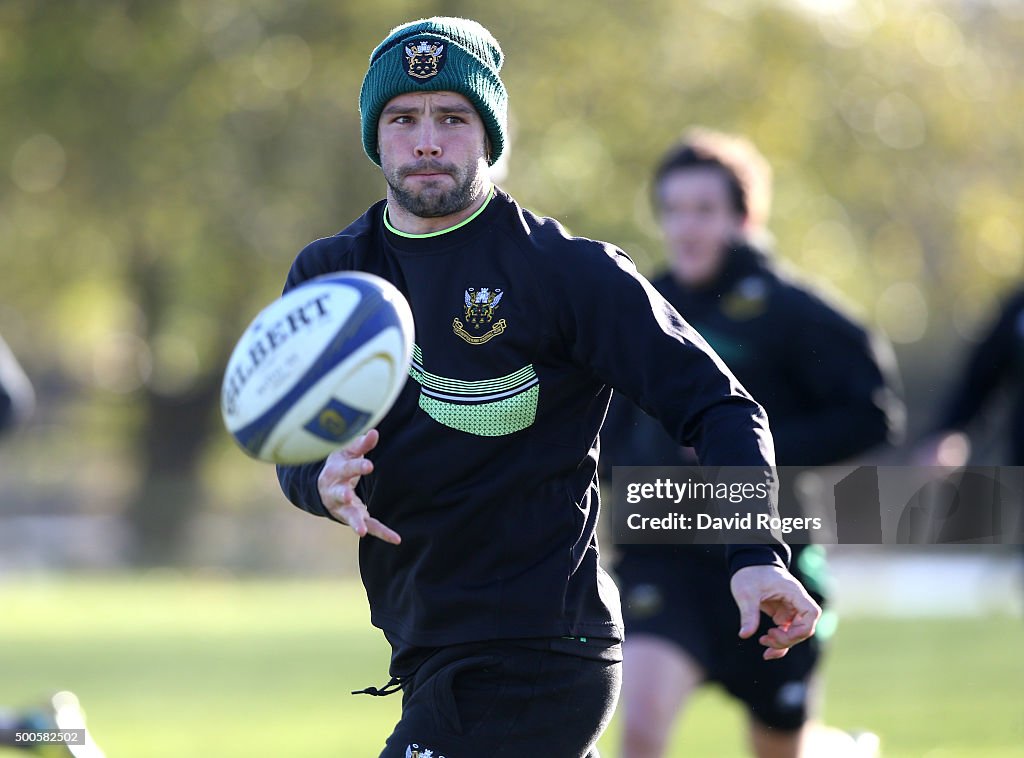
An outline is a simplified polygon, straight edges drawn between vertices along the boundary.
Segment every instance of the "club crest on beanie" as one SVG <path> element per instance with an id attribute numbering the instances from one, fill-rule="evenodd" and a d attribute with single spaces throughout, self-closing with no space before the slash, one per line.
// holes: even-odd
<path id="1" fill-rule="evenodd" d="M 460 93 L 471 102 L 481 117 L 490 141 L 489 163 L 493 165 L 503 152 L 507 134 L 507 93 L 499 73 L 505 59 L 498 42 L 485 27 L 472 20 L 452 17 L 434 17 L 405 24 L 393 29 L 371 54 L 369 67 L 362 84 L 359 101 L 363 147 L 367 155 L 378 166 L 381 162 L 378 143 L 378 123 L 383 108 L 393 97 L 412 92 L 450 91 Z"/>

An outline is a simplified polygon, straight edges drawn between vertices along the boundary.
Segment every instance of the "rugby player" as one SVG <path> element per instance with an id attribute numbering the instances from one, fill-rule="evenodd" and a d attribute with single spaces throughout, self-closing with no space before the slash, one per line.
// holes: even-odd
<path id="1" fill-rule="evenodd" d="M 381 755 L 389 758 L 535 755 L 556 758 L 598 755 L 594 745 L 613 711 L 620 688 L 622 623 L 617 589 L 600 566 L 595 527 L 598 517 L 597 440 L 613 386 L 656 416 L 679 445 L 692 445 L 707 464 L 740 463 L 769 470 L 775 461 L 766 415 L 704 341 L 647 282 L 624 252 L 604 243 L 569 236 L 557 222 L 528 212 L 489 181 L 488 167 L 501 156 L 507 140 L 507 93 L 499 74 L 504 57 L 495 37 L 473 20 L 440 17 L 397 26 L 373 51 L 360 94 L 363 148 L 387 181 L 386 197 L 338 233 L 303 248 L 287 277 L 286 290 L 324 273 L 358 269 L 382 276 L 400 289 L 411 304 L 417 334 L 411 378 L 381 425 L 322 462 L 278 469 L 282 488 L 291 502 L 310 513 L 347 524 L 361 538 L 359 559 L 373 624 L 382 629 L 392 648 L 389 683 L 369 694 L 403 693 L 402 714 Z M 723 557 L 741 613 L 731 634 L 753 635 L 760 609 L 775 621 L 759 638 L 768 657 L 779 657 L 812 634 L 820 610 L 787 567 L 789 548 L 766 532 L 762 544 L 735 545 Z M 775 504 L 767 498 L 758 507 L 774 514 Z"/>
<path id="2" fill-rule="evenodd" d="M 654 205 L 667 248 L 668 268 L 652 285 L 703 335 L 769 415 L 779 467 L 810 466 L 840 462 L 892 439 L 902 427 L 903 409 L 896 391 L 894 363 L 890 346 L 850 317 L 832 300 L 784 270 L 765 243 L 772 177 L 767 161 L 747 139 L 708 130 L 694 130 L 664 155 L 654 174 Z M 671 728 L 695 689 L 716 682 L 747 709 L 752 751 L 761 758 L 798 756 L 809 741 L 814 674 L 829 624 L 822 624 L 818 634 L 780 661 L 765 661 L 755 640 L 736 638 L 730 631 L 738 621 L 735 604 L 723 602 L 730 578 L 720 547 L 645 545 L 622 545 L 618 569 L 626 619 L 623 755 L 628 758 L 664 756 Z M 616 395 L 602 435 L 602 465 L 693 465 L 704 456 L 671 436 L 628 397 Z M 819 546 L 793 545 L 793 572 L 819 604 L 826 600 L 825 556 Z M 791 482 L 781 481 L 780 510 L 793 519 Z M 839 756 L 835 743 L 849 741 L 849 736 L 832 733 L 826 755 Z"/>

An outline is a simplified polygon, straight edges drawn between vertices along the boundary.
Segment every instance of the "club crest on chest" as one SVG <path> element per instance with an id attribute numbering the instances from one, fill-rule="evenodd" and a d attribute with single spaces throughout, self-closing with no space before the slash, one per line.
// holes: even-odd
<path id="1" fill-rule="evenodd" d="M 456 317 L 453 321 L 453 332 L 469 344 L 480 345 L 503 333 L 508 326 L 504 318 L 495 321 L 495 314 L 506 292 L 501 288 L 479 287 L 480 288 L 469 287 L 464 292 L 463 318 Z"/>

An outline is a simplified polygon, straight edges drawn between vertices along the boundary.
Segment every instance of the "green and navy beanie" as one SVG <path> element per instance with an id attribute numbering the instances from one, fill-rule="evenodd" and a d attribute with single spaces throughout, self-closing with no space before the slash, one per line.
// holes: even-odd
<path id="1" fill-rule="evenodd" d="M 462 94 L 472 103 L 482 118 L 491 143 L 490 164 L 494 163 L 503 152 L 507 130 L 507 93 L 499 74 L 504 58 L 498 42 L 486 28 L 472 20 L 450 17 L 434 17 L 405 24 L 392 30 L 388 36 L 372 53 L 369 67 L 362 84 L 359 102 L 364 150 L 374 163 L 381 164 L 378 143 L 378 123 L 383 108 L 393 97 L 412 92 L 450 91 Z"/>

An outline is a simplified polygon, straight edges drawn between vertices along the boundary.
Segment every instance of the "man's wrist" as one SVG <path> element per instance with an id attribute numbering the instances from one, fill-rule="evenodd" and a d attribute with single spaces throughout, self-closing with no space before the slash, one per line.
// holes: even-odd
<path id="1" fill-rule="evenodd" d="M 773 545 L 746 544 L 744 545 L 729 545 L 728 550 L 728 565 L 730 576 L 734 574 L 741 569 L 751 566 L 771 566 L 788 570 L 789 550 L 787 546 L 781 544 L 778 549 Z"/>
<path id="2" fill-rule="evenodd" d="M 310 504 L 318 514 L 338 523 L 345 524 L 339 518 L 335 517 L 333 513 L 328 509 L 323 500 L 320 490 L 320 477 L 327 462 L 326 458 L 319 466 L 316 471 L 314 481 L 315 483 L 313 496 L 314 502 Z"/>

